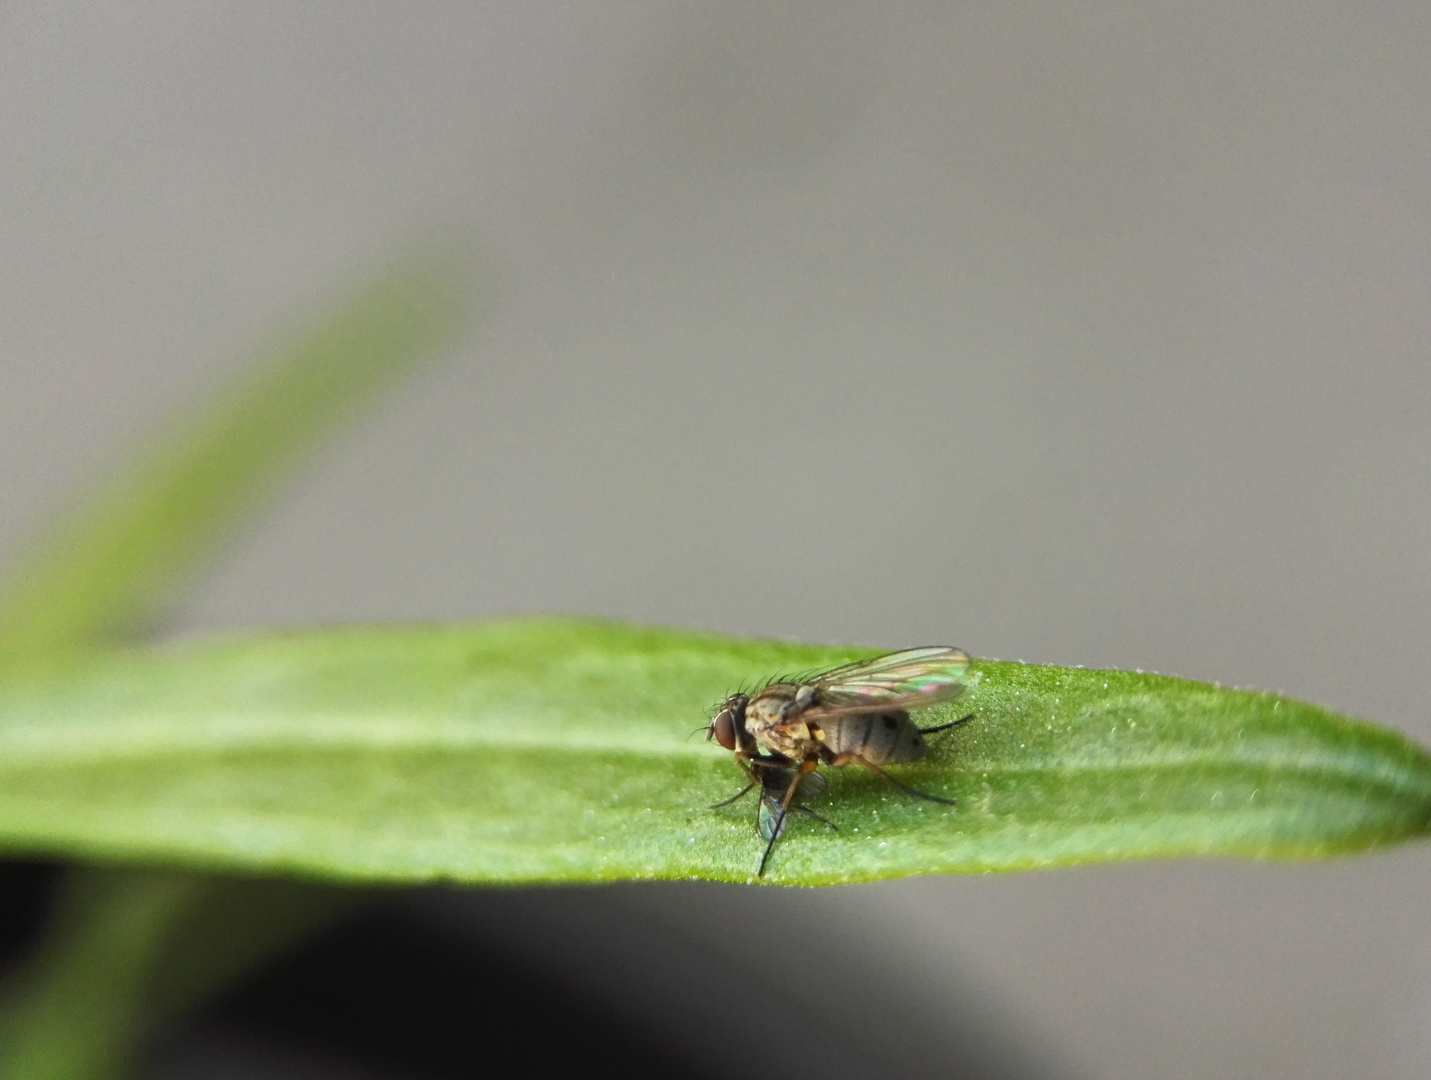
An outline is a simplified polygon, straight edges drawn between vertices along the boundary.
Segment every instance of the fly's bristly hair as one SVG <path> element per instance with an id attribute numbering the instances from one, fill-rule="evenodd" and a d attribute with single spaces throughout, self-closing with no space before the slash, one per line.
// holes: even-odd
<path id="1" fill-rule="evenodd" d="M 753 681 L 744 681 L 724 699 L 715 705 L 717 711 L 731 695 L 742 694 L 751 697 L 772 686 L 779 684 L 794 684 L 801 685 L 817 681 L 825 674 L 853 661 L 845 661 L 839 664 L 779 673 L 767 678 Z"/>
<path id="2" fill-rule="evenodd" d="M 755 689 L 749 692 L 753 695 L 774 685 L 785 683 L 801 685 L 817 681 L 828 671 L 835 669 L 832 667 L 821 667 L 776 675 L 758 683 Z"/>
<path id="3" fill-rule="evenodd" d="M 780 684 L 793 684 L 799 686 L 820 682 L 830 673 L 851 664 L 860 663 L 859 659 L 841 661 L 836 664 L 781 673 L 753 684 L 751 689 L 746 689 L 744 684 L 738 692 L 753 697 L 760 692 L 772 686 Z M 865 659 L 870 660 L 879 659 L 879 653 Z"/>
<path id="4" fill-rule="evenodd" d="M 769 682 L 759 682 L 753 683 L 743 682 L 723 697 L 712 704 L 707 710 L 707 714 L 712 717 L 720 712 L 731 698 L 738 695 L 752 696 L 779 680 L 773 680 Z"/>

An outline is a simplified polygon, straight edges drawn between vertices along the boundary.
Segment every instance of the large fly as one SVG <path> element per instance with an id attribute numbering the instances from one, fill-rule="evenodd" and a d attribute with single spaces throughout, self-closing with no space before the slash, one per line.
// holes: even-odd
<path id="1" fill-rule="evenodd" d="M 761 791 L 757 830 L 767 842 L 757 876 L 762 876 L 790 811 L 813 813 L 794 803 L 797 792 L 820 764 L 841 767 L 855 761 L 908 795 L 952 806 L 951 800 L 913 789 L 888 775 L 882 766 L 918 761 L 926 752 L 925 736 L 962 724 L 973 716 L 922 729 L 910 719 L 908 711 L 952 700 L 963 693 L 970 658 L 959 649 L 940 646 L 907 650 L 846 665 L 799 681 L 777 681 L 752 694 L 738 693 L 727 698 L 707 727 L 707 736 L 732 752 L 752 782 L 720 807 L 736 800 L 757 786 Z"/>

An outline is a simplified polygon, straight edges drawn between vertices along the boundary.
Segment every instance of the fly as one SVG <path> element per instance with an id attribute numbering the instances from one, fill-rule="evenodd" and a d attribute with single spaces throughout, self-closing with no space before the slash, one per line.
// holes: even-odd
<path id="1" fill-rule="evenodd" d="M 791 809 L 813 813 L 793 803 L 801 784 L 821 763 L 838 768 L 855 761 L 909 795 L 950 806 L 954 801 L 913 789 L 889 776 L 882 766 L 917 761 L 926 754 L 925 736 L 966 722 L 972 715 L 941 725 L 921 729 L 910 719 L 908 711 L 952 700 L 963 693 L 970 659 L 962 650 L 941 646 L 907 650 L 839 667 L 801 681 L 777 681 L 752 694 L 738 693 L 727 698 L 708 725 L 706 736 L 732 752 L 751 782 L 740 794 L 716 806 L 728 805 L 758 785 L 762 790 L 757 830 L 767 843 L 757 876 L 762 876 Z"/>

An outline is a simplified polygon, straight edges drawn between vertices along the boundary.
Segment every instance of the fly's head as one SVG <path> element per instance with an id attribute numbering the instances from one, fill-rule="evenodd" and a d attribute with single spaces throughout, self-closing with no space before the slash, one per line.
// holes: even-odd
<path id="1" fill-rule="evenodd" d="M 730 696 L 723 704 L 708 725 L 707 740 L 713 739 L 726 749 L 734 752 L 753 753 L 755 749 L 755 742 L 746 729 L 745 719 L 749 696 L 743 693 L 737 693 Z"/>

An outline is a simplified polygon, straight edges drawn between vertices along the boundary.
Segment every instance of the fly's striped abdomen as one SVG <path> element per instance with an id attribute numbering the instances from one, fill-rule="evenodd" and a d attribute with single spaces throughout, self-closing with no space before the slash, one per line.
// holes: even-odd
<path id="1" fill-rule="evenodd" d="M 821 724 L 824 734 L 823 745 L 836 756 L 852 755 L 876 765 L 908 763 L 918 760 L 925 754 L 924 739 L 906 711 L 897 711 L 883 714 L 856 714 L 824 719 Z"/>

